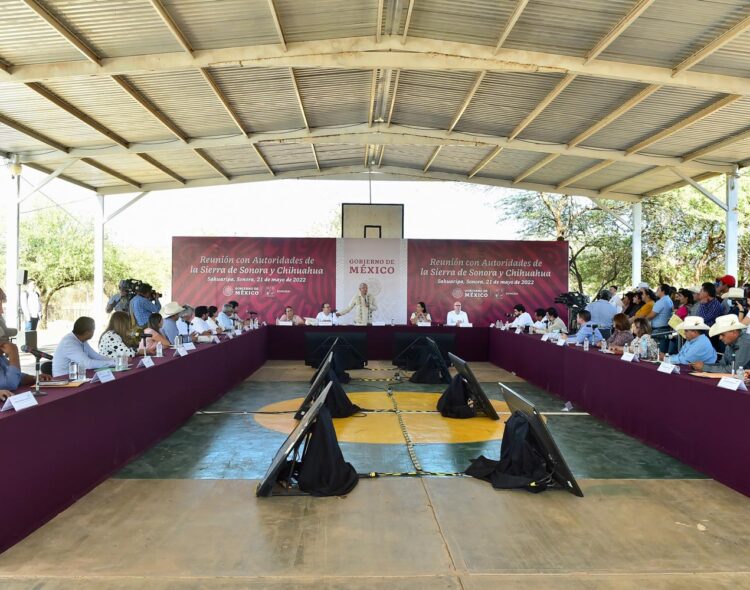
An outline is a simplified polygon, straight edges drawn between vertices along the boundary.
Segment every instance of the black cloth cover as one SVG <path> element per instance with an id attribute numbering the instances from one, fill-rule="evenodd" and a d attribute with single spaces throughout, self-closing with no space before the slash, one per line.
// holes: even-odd
<path id="1" fill-rule="evenodd" d="M 328 374 L 327 380 L 331 382 L 332 384 L 325 401 L 325 407 L 329 410 L 330 414 L 333 418 L 344 418 L 361 411 L 361 408 L 351 402 L 338 379 L 336 374 L 332 368 L 330 368 Z"/>
<path id="2" fill-rule="evenodd" d="M 471 418 L 476 416 L 476 410 L 472 407 L 468 405 L 469 395 L 466 385 L 460 375 L 455 375 L 450 384 L 439 399 L 437 405 L 437 409 L 443 417 L 464 419 L 465 418 Z"/>
<path id="3" fill-rule="evenodd" d="M 352 465 L 345 461 L 338 442 L 332 420 L 331 414 L 326 407 L 322 407 L 315 422 L 311 428 L 311 434 L 303 461 L 299 466 L 298 477 L 298 484 L 300 490 L 315 496 L 338 496 L 347 494 L 358 484 L 358 474 Z"/>
<path id="4" fill-rule="evenodd" d="M 481 456 L 473 461 L 465 473 L 470 476 L 490 482 L 495 489 L 516 489 L 521 488 L 536 493 L 544 491 L 550 479 L 544 455 L 527 418 L 523 413 L 516 411 L 506 422 L 502 442 L 500 460 L 496 461 Z"/>
<path id="5" fill-rule="evenodd" d="M 442 382 L 438 364 L 434 359 L 430 350 L 425 347 L 420 349 L 418 358 L 417 369 L 410 378 L 409 381 L 413 383 L 437 384 Z"/>

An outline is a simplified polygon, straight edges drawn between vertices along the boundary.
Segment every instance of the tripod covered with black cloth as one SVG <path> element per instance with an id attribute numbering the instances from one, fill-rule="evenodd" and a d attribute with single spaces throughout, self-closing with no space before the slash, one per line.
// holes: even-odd
<path id="1" fill-rule="evenodd" d="M 477 413 L 475 408 L 468 403 L 471 397 L 465 381 L 460 375 L 455 375 L 452 379 L 450 384 L 439 399 L 437 403 L 437 408 L 443 417 L 463 419 L 475 417 Z"/>
<path id="2" fill-rule="evenodd" d="M 345 461 L 338 443 L 330 412 L 324 405 L 320 410 L 315 421 L 311 426 L 306 441 L 304 453 L 300 461 L 288 460 L 277 476 L 277 481 L 281 483 L 295 481 L 300 491 L 316 496 L 339 496 L 347 494 L 357 485 L 359 477 L 354 467 Z"/>
<path id="3" fill-rule="evenodd" d="M 331 388 L 325 401 L 325 408 L 327 408 L 332 418 L 345 418 L 361 411 L 360 407 L 352 403 L 347 395 L 338 379 L 337 375 L 332 366 L 328 372 L 327 381 L 331 383 Z"/>
<path id="4" fill-rule="evenodd" d="M 545 458 L 546 452 L 536 435 L 527 416 L 516 410 L 506 422 L 502 442 L 500 460 L 496 461 L 481 456 L 474 460 L 465 472 L 467 475 L 490 482 L 495 489 L 525 489 L 533 493 L 545 491 L 549 485 L 554 483 L 552 475 Z"/>

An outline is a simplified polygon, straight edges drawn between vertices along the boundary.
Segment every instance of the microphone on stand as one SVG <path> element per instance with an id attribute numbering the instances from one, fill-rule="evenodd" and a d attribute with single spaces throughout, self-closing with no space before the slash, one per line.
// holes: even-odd
<path id="1" fill-rule="evenodd" d="M 33 348 L 32 348 L 27 345 L 21 345 L 21 351 L 26 353 L 31 354 L 37 358 L 43 358 L 47 360 L 53 360 L 53 356 L 43 351 Z"/>

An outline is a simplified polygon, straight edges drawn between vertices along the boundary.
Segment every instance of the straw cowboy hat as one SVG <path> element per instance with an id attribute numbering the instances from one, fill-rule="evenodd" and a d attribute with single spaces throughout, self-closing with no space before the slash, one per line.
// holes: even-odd
<path id="1" fill-rule="evenodd" d="M 741 323 L 736 315 L 725 315 L 717 318 L 714 325 L 710 328 L 709 335 L 712 337 L 726 332 L 735 330 L 742 331 L 746 330 L 747 326 Z"/>
<path id="2" fill-rule="evenodd" d="M 183 310 L 183 306 L 176 302 L 172 301 L 164 306 L 160 311 L 161 315 L 164 317 L 169 317 L 178 314 Z"/>
<path id="3" fill-rule="evenodd" d="M 687 316 L 675 329 L 679 331 L 688 330 L 703 330 L 707 331 L 710 330 L 710 327 L 704 323 L 703 318 L 699 316 Z"/>
<path id="4" fill-rule="evenodd" d="M 722 295 L 722 299 L 745 299 L 744 289 L 735 287 L 729 289 L 728 292 Z"/>

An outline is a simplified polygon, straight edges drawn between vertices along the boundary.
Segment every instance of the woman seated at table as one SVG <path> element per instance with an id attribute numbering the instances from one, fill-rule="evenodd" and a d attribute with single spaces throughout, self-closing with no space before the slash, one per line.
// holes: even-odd
<path id="1" fill-rule="evenodd" d="M 649 321 L 644 318 L 635 318 L 632 322 L 631 330 L 634 336 L 629 346 L 631 352 L 637 352 L 642 360 L 658 360 L 659 356 L 659 348 L 658 344 L 651 336 L 652 329 Z"/>
<path id="2" fill-rule="evenodd" d="M 170 347 L 170 343 L 167 337 L 163 335 L 162 331 L 163 323 L 163 319 L 160 313 L 154 313 L 149 316 L 147 326 L 144 330 L 144 334 L 148 334 L 148 336 L 145 340 L 145 349 L 147 354 L 155 354 L 157 343 L 161 343 L 163 348 L 167 349 Z M 139 353 L 142 353 L 144 348 L 144 342 L 142 339 L 139 344 Z"/>
<path id="3" fill-rule="evenodd" d="M 652 311 L 653 306 L 657 299 L 656 295 L 652 289 L 644 288 L 639 290 L 640 297 L 643 303 L 643 304 L 637 311 L 634 317 L 639 318 L 647 318 Z"/>
<path id="4" fill-rule="evenodd" d="M 115 358 L 124 354 L 130 357 L 135 356 L 135 350 L 129 344 L 132 338 L 132 330 L 130 316 L 125 312 L 118 311 L 113 313 L 110 317 L 109 323 L 105 331 L 100 338 L 99 345 L 99 353 L 110 358 Z"/>
<path id="5" fill-rule="evenodd" d="M 431 316 L 427 311 L 426 306 L 424 302 L 420 301 L 416 305 L 415 311 L 411 314 L 410 318 L 410 322 L 412 325 L 416 325 L 420 322 L 431 322 Z"/>
<path id="6" fill-rule="evenodd" d="M 295 314 L 293 308 L 290 306 L 285 306 L 284 312 L 282 316 L 278 318 L 277 323 L 282 322 L 290 322 L 293 326 L 304 325 L 306 320 Z"/>
<path id="7" fill-rule="evenodd" d="M 630 320 L 624 313 L 618 313 L 613 318 L 613 328 L 612 333 L 606 341 L 608 346 L 613 349 L 621 349 L 628 344 L 635 338 L 631 331 Z"/>
<path id="8" fill-rule="evenodd" d="M 687 289 L 683 288 L 678 290 L 675 297 L 677 304 L 674 312 L 683 322 L 687 316 L 692 314 L 689 313 L 695 303 L 693 293 Z"/>
<path id="9" fill-rule="evenodd" d="M 623 308 L 623 312 L 628 318 L 633 317 L 637 309 L 635 301 L 635 293 L 631 292 L 627 292 L 622 296 Z"/>

